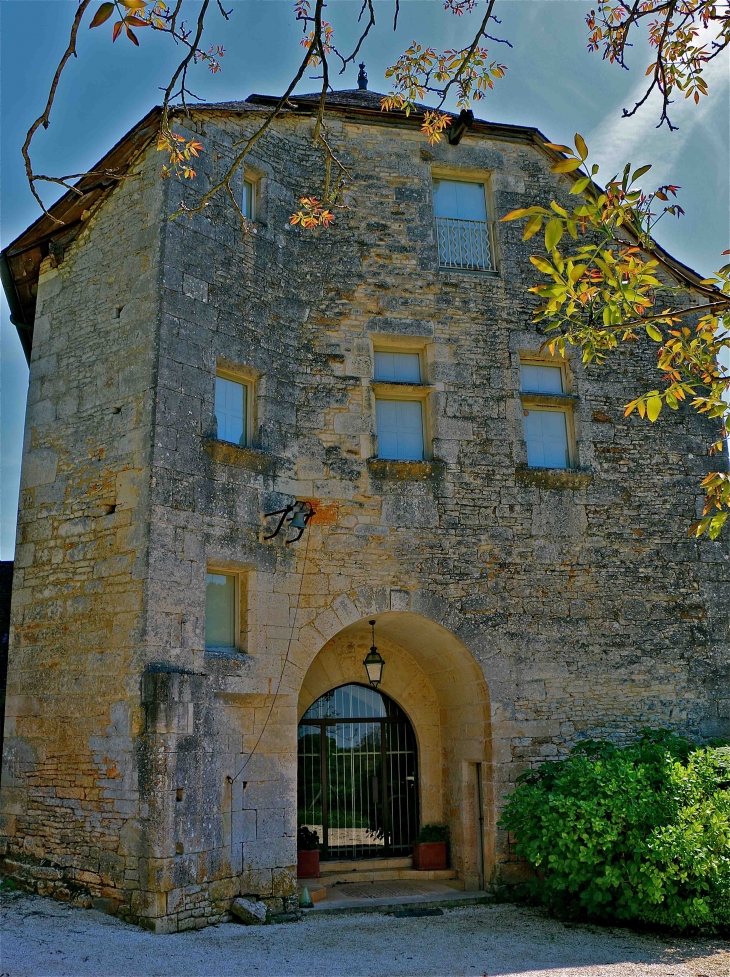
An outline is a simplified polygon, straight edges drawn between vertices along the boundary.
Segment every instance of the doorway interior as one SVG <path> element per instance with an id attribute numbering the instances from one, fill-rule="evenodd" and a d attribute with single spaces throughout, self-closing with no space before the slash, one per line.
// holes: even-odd
<path id="1" fill-rule="evenodd" d="M 409 856 L 419 827 L 417 746 L 414 731 L 406 715 L 392 699 L 373 688 L 353 683 L 335 688 L 321 696 L 307 709 L 298 726 L 298 825 L 305 825 L 318 834 L 322 859 L 354 859 Z"/>

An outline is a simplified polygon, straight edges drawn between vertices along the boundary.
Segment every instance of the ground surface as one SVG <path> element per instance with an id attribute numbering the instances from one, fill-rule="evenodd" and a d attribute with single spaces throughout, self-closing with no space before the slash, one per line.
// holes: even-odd
<path id="1" fill-rule="evenodd" d="M 48 899 L 15 894 L 2 900 L 2 959 L 0 977 L 256 977 L 395 977 L 399 975 L 454 977 L 705 977 L 727 977 L 730 972 L 730 944 L 720 940 L 684 940 L 637 934 L 625 929 L 565 925 L 537 911 L 509 905 L 476 906 L 447 910 L 440 917 L 398 918 L 378 913 L 351 915 L 308 915 L 299 923 L 261 927 L 245 927 L 235 924 L 169 936 L 155 936 L 97 912 L 71 908 Z"/>

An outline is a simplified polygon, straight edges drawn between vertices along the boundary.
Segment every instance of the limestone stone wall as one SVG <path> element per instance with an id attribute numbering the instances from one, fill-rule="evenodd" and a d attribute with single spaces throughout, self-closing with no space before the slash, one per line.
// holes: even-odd
<path id="1" fill-rule="evenodd" d="M 475 873 L 460 812 L 473 807 L 473 762 L 488 762 L 487 856 L 494 870 L 510 856 L 494 826 L 505 790 L 526 767 L 563 754 L 580 737 L 630 738 L 644 725 L 669 725 L 699 739 L 727 731 L 728 544 L 688 541 L 685 531 L 698 506 L 697 476 L 707 469 L 708 425 L 687 410 L 663 416 L 654 427 L 623 415 L 623 406 L 653 379 L 652 347 L 640 341 L 600 371 L 570 359 L 580 477 L 562 483 L 526 474 L 518 355 L 538 351 L 543 339 L 531 324 L 529 248 L 516 225 L 497 226 L 499 273 L 485 275 L 438 271 L 431 187 L 433 173 L 490 173 L 495 214 L 568 192 L 535 147 L 468 134 L 459 146 L 427 149 L 417 131 L 330 119 L 331 139 L 355 178 L 331 232 L 304 234 L 287 224 L 299 197 L 319 188 L 322 161 L 311 145 L 311 121 L 288 115 L 258 144 L 249 164 L 259 184 L 256 228 L 242 240 L 232 211 L 222 200 L 191 220 L 170 224 L 166 249 L 151 540 L 150 623 L 162 659 L 205 676 L 212 753 L 199 746 L 199 767 L 216 767 L 205 803 L 214 820 L 211 833 L 189 837 L 197 857 L 185 868 L 186 885 L 194 889 L 215 873 L 241 879 L 241 890 L 276 896 L 294 882 L 296 704 L 312 661 L 336 632 L 371 613 L 414 611 L 454 632 L 478 664 L 489 696 L 491 729 L 474 736 L 490 754 L 444 761 L 465 765 L 439 800 Z M 432 462 L 413 466 L 378 462 L 372 385 L 374 343 L 420 349 L 427 365 Z M 247 581 L 247 655 L 225 663 L 204 654 L 204 584 L 206 565 L 241 571 Z M 215 366 L 241 371 L 256 382 L 252 445 L 247 451 L 216 445 L 214 420 Z M 222 172 L 233 146 L 254 124 L 246 119 L 199 115 L 194 130 L 205 146 L 203 186 Z M 309 498 L 320 514 L 297 547 L 262 540 L 262 515 L 295 498 Z M 446 602 L 436 614 L 430 599 Z"/>
<path id="2" fill-rule="evenodd" d="M 709 469 L 710 426 L 690 411 L 665 412 L 654 426 L 623 416 L 623 405 L 654 381 L 654 347 L 641 341 L 599 370 L 569 358 L 579 472 L 562 479 L 527 470 L 519 382 L 520 355 L 538 352 L 544 338 L 532 324 L 530 248 L 515 225 L 496 225 L 497 273 L 440 272 L 431 198 L 433 175 L 488 175 L 495 215 L 568 192 L 534 144 L 468 132 L 458 146 L 427 147 L 415 129 L 331 116 L 329 140 L 354 177 L 330 232 L 305 233 L 288 225 L 299 198 L 320 190 L 323 165 L 307 118 L 287 113 L 258 143 L 249 163 L 258 190 L 255 227 L 244 237 L 224 197 L 190 220 L 166 221 L 182 195 L 209 187 L 255 123 L 246 115 L 203 109 L 187 124 L 205 146 L 195 184 L 172 186 L 164 203 L 153 149 L 140 164 L 141 207 L 121 205 L 136 192 L 131 180 L 114 193 L 61 264 L 42 276 L 31 382 L 11 654 L 8 789 L 3 781 L 10 859 L 49 859 L 55 885 L 71 878 L 157 931 L 185 929 L 223 918 L 235 894 L 259 894 L 275 912 L 289 903 L 295 887 L 297 718 L 314 696 L 355 677 L 371 617 L 387 660 L 385 687 L 411 716 L 419 743 L 421 808 L 449 821 L 460 880 L 470 887 L 479 882 L 475 783 L 481 775 L 485 801 L 483 846 L 486 881 L 508 874 L 513 858 L 496 824 L 505 794 L 524 769 L 564 754 L 581 737 L 631 738 L 642 726 L 669 726 L 697 739 L 730 734 L 727 664 L 730 564 L 727 541 L 689 540 L 685 532 L 698 507 L 698 476 Z M 425 365 L 430 458 L 421 464 L 378 461 L 373 382 L 373 346 L 420 350 Z M 228 657 L 205 654 L 205 576 L 207 567 L 235 571 L 240 581 L 244 647 Z M 216 367 L 238 372 L 253 385 L 252 443 L 244 449 L 217 441 L 213 401 Z M 310 500 L 317 513 L 299 544 L 264 540 L 264 516 L 295 498 Z"/>
<path id="3" fill-rule="evenodd" d="M 3 869 L 42 893 L 104 908 L 130 907 L 131 892 L 138 886 L 138 863 L 144 844 L 138 828 L 138 770 L 133 739 L 142 729 L 138 673 L 144 658 L 144 606 L 148 564 L 147 542 L 151 440 L 154 414 L 162 214 L 165 191 L 153 156 L 142 157 L 101 208 L 89 214 L 85 226 L 64 254 L 44 261 L 39 282 L 24 443 L 12 611 L 2 794 Z"/>

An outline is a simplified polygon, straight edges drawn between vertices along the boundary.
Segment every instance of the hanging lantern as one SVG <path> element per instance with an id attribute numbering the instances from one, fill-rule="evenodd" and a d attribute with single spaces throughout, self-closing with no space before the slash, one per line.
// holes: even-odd
<path id="1" fill-rule="evenodd" d="M 368 622 L 372 629 L 372 645 L 369 652 L 363 662 L 370 683 L 372 687 L 377 688 L 382 679 L 382 675 L 385 662 L 375 645 L 374 631 L 375 619 Z"/>

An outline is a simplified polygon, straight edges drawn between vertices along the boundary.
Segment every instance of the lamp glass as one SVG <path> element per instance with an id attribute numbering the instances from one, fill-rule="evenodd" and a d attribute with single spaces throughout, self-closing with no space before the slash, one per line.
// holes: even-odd
<path id="1" fill-rule="evenodd" d="M 373 687 L 377 687 L 380 683 L 382 679 L 383 668 L 385 663 L 383 659 L 377 651 L 373 646 L 363 662 L 370 683 Z"/>

